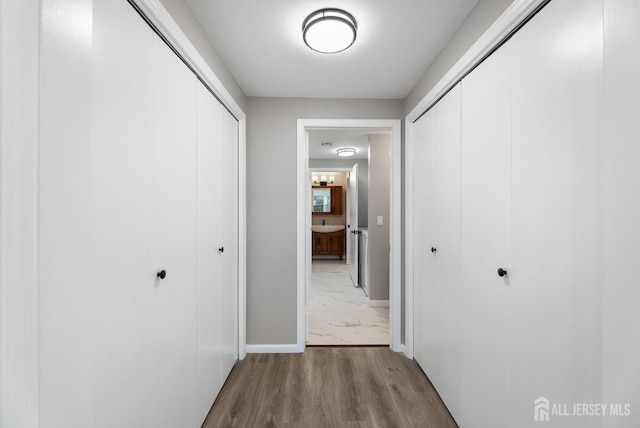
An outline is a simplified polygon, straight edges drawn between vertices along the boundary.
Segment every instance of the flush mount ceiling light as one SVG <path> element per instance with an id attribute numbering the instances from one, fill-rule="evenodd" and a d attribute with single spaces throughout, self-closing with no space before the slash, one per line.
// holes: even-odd
<path id="1" fill-rule="evenodd" d="M 337 150 L 337 155 L 341 157 L 345 157 L 354 156 L 356 152 L 357 151 L 353 148 L 342 148 Z"/>
<path id="2" fill-rule="evenodd" d="M 306 45 L 313 50 L 322 53 L 337 53 L 346 50 L 356 41 L 357 23 L 354 17 L 344 10 L 333 8 L 319 9 L 307 16 L 302 25 L 303 39 Z"/>

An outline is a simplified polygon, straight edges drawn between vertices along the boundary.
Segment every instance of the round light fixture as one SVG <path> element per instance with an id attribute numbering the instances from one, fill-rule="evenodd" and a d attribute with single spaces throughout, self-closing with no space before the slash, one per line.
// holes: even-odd
<path id="1" fill-rule="evenodd" d="M 356 152 L 357 151 L 353 148 L 342 148 L 337 150 L 337 155 L 341 157 L 345 157 L 354 156 Z"/>
<path id="2" fill-rule="evenodd" d="M 351 46 L 356 40 L 357 28 L 357 23 L 354 17 L 344 10 L 333 8 L 319 9 L 307 16 L 302 25 L 303 39 L 306 45 L 313 50 L 322 53 L 337 53 L 345 50 Z"/>

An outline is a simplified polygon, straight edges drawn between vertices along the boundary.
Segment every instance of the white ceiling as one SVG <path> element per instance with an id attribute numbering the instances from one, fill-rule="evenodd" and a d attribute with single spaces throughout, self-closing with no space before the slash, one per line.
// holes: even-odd
<path id="1" fill-rule="evenodd" d="M 463 22 L 478 0 L 345 0 L 329 2 L 316 0 L 186 0 L 203 26 L 214 46 L 247 96 L 276 97 L 349 98 L 378 98 L 403 99 L 423 74 L 430 63 Z M 339 7 L 354 15 L 358 23 L 358 35 L 355 44 L 344 52 L 332 55 L 320 54 L 309 49 L 302 40 L 301 23 L 310 12 L 327 7 Z"/>
<path id="2" fill-rule="evenodd" d="M 345 129 L 324 129 L 320 130 L 309 130 L 309 159 L 368 159 L 369 140 L 369 136 L 376 133 L 390 133 L 387 131 L 380 131 Z M 339 158 L 335 150 L 346 147 L 356 148 L 356 154 L 348 158 Z M 322 145 L 323 141 L 333 143 L 330 145 Z"/>

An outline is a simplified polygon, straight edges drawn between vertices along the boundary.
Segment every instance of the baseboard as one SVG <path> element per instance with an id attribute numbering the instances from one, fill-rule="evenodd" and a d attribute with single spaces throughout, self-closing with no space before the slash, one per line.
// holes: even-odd
<path id="1" fill-rule="evenodd" d="M 250 344 L 246 344 L 246 354 L 253 353 L 297 353 L 301 352 L 296 344 L 258 344 L 254 345 Z"/>
<path id="2" fill-rule="evenodd" d="M 389 300 L 370 300 L 369 302 L 369 306 L 372 307 L 389 307 Z"/>

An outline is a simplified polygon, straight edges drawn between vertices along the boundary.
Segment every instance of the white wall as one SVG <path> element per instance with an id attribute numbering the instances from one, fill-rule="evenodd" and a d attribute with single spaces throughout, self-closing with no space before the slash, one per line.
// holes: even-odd
<path id="1" fill-rule="evenodd" d="M 264 98 L 248 97 L 247 102 L 247 335 L 247 344 L 294 344 L 297 340 L 296 334 L 297 242 L 296 231 L 297 207 L 296 201 L 297 179 L 297 119 L 400 119 L 402 115 L 402 102 L 398 100 L 308 99 L 294 98 Z M 278 177 L 277 183 L 271 183 L 266 177 Z"/>

